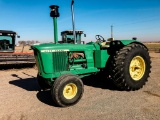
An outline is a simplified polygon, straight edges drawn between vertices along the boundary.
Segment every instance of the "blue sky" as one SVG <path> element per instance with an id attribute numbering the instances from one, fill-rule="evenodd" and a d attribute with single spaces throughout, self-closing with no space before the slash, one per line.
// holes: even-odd
<path id="1" fill-rule="evenodd" d="M 160 41 L 160 0 L 75 0 L 75 25 L 77 30 L 83 30 L 88 36 L 82 40 L 89 41 L 95 41 L 95 35 L 100 34 L 106 39 L 111 36 L 111 25 L 113 25 L 113 35 L 115 39 L 130 39 L 133 37 L 137 37 L 141 41 Z M 16 32 L 22 37 L 16 40 L 38 40 L 41 42 L 46 42 L 53 41 L 53 25 L 52 18 L 49 16 L 50 12 L 49 5 L 60 5 L 59 11 L 61 16 L 58 19 L 58 25 L 59 39 L 61 39 L 60 32 L 66 30 L 72 30 L 71 13 L 70 6 L 71 0 L 0 0 L 0 29 L 7 30 L 12 30 Z"/>

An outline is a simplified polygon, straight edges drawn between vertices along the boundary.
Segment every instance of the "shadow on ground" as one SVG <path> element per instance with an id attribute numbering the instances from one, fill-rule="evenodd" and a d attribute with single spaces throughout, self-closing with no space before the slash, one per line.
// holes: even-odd
<path id="1" fill-rule="evenodd" d="M 47 91 L 40 91 L 37 93 L 37 97 L 40 102 L 41 100 L 41 102 L 46 104 L 50 106 L 58 107 L 54 102 L 51 95 L 51 91 L 49 90 Z"/>
<path id="2" fill-rule="evenodd" d="M 1 63 L 0 68 L 0 70 L 4 70 L 17 69 L 30 68 L 34 68 L 35 64 L 29 64 L 25 63 L 27 64 L 23 63 L 25 64 L 4 64 L 2 65 Z"/>
<path id="3" fill-rule="evenodd" d="M 53 100 L 51 96 L 51 91 L 49 90 L 45 91 L 41 91 L 41 90 L 37 82 L 37 79 L 34 77 L 32 77 L 33 76 L 26 74 L 29 76 L 33 78 L 31 78 L 24 79 L 20 77 L 16 74 L 12 74 L 12 76 L 17 78 L 17 80 L 9 81 L 9 84 L 11 84 L 26 90 L 29 91 L 37 91 L 37 95 L 36 96 L 40 102 L 41 101 L 43 103 L 48 104 L 46 105 L 57 107 Z"/>
<path id="4" fill-rule="evenodd" d="M 28 91 L 39 91 L 40 89 L 38 85 L 37 81 L 35 77 L 24 79 L 20 77 L 16 74 L 12 74 L 11 76 L 18 78 L 17 80 L 9 81 L 9 84 L 11 84 L 19 87 L 24 89 Z"/>
<path id="5" fill-rule="evenodd" d="M 37 82 L 37 80 L 34 76 L 27 74 L 23 73 L 26 75 L 29 75 L 27 76 L 32 78 L 30 78 L 24 79 L 20 77 L 16 74 L 12 74 L 12 76 L 17 78 L 17 80 L 10 81 L 9 84 L 11 84 L 19 87 L 28 91 L 38 91 L 37 95 L 35 96 L 37 97 L 40 102 L 41 100 L 41 102 L 51 106 L 57 107 L 55 103 L 54 103 L 52 98 L 51 95 L 51 91 L 49 90 L 45 91 L 41 91 L 41 90 Z M 104 77 L 92 75 L 93 76 L 86 77 L 82 79 L 82 80 L 84 84 L 85 85 L 99 88 L 113 90 L 118 90 L 118 89 L 113 83 L 111 80 Z"/>
<path id="6" fill-rule="evenodd" d="M 82 80 L 84 84 L 85 85 L 94 87 L 99 88 L 113 90 L 120 91 L 114 84 L 112 80 L 104 76 L 98 75 L 92 75 L 90 76 L 84 77 Z"/>

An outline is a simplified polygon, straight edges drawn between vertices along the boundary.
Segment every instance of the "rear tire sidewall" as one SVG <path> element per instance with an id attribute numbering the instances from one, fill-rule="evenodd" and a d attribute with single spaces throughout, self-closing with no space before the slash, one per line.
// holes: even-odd
<path id="1" fill-rule="evenodd" d="M 135 87 L 133 88 L 138 88 L 142 86 L 144 83 L 145 85 L 146 80 L 147 80 L 150 68 L 149 65 L 150 65 L 148 52 L 144 51 L 144 49 L 140 48 L 136 49 L 138 48 L 132 48 L 134 49 L 130 51 L 126 57 L 124 63 L 125 63 L 124 66 L 124 76 L 126 80 L 127 84 L 130 84 L 128 85 Z M 141 79 L 140 79 L 137 81 L 133 79 L 132 78 L 129 71 L 130 70 L 129 66 L 130 68 L 130 64 L 133 58 L 135 57 L 138 56 L 142 57 L 145 63 L 145 67 L 146 65 L 145 69 L 144 74 Z"/>

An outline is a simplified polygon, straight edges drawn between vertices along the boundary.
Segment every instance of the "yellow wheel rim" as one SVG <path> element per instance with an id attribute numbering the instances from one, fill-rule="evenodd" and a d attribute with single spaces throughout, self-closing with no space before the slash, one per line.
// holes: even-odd
<path id="1" fill-rule="evenodd" d="M 140 80 L 143 76 L 144 75 L 146 66 L 145 63 L 144 59 L 140 56 L 135 56 L 137 57 L 134 57 L 131 61 L 129 69 L 131 70 L 129 70 L 130 72 L 131 78 L 136 81 Z"/>
<path id="2" fill-rule="evenodd" d="M 77 93 L 77 86 L 75 84 L 71 83 L 68 84 L 64 87 L 63 94 L 66 99 L 71 99 L 75 97 Z"/>

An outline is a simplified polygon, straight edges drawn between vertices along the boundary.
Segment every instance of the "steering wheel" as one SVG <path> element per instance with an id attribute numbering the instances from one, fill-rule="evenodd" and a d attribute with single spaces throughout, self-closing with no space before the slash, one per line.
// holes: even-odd
<path id="1" fill-rule="evenodd" d="M 98 40 L 96 41 L 104 42 L 105 40 L 104 39 L 101 35 L 97 35 L 94 37 Z"/>

